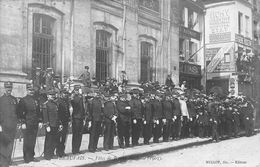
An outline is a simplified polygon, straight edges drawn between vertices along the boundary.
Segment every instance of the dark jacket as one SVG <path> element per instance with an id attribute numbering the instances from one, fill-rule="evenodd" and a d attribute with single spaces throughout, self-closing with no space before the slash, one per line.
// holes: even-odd
<path id="1" fill-rule="evenodd" d="M 64 98 L 60 98 L 57 102 L 58 102 L 58 114 L 60 119 L 62 123 L 68 123 L 70 120 L 70 114 L 69 107 L 69 103 L 68 99 Z"/>
<path id="2" fill-rule="evenodd" d="M 189 116 L 189 117 L 193 118 L 191 117 L 196 117 L 196 113 L 195 106 L 194 102 L 190 101 L 188 101 L 187 104 Z"/>
<path id="3" fill-rule="evenodd" d="M 132 119 L 141 119 L 143 118 L 142 111 L 142 104 L 141 100 L 140 100 L 136 98 L 132 98 L 129 103 L 130 107 L 131 105 Z"/>
<path id="4" fill-rule="evenodd" d="M 96 97 L 92 99 L 89 104 L 89 108 L 88 119 L 91 121 L 102 121 L 103 117 L 103 115 L 102 102 L 100 98 L 96 98 Z"/>
<path id="5" fill-rule="evenodd" d="M 85 113 L 83 101 L 83 97 L 80 95 L 75 95 L 71 101 L 71 104 L 73 109 L 72 118 L 75 119 L 84 119 L 85 117 Z"/>
<path id="6" fill-rule="evenodd" d="M 173 117 L 173 106 L 171 101 L 165 100 L 162 102 L 162 107 L 164 115 L 164 118 L 168 119 L 172 119 Z"/>
<path id="7" fill-rule="evenodd" d="M 143 106 L 143 110 L 144 120 L 148 122 L 151 122 L 153 117 L 152 112 L 152 105 L 151 101 L 148 101 L 144 103 Z"/>
<path id="8" fill-rule="evenodd" d="M 173 101 L 173 115 L 176 116 L 181 116 L 181 112 L 180 103 L 178 99 L 176 98 L 174 98 Z"/>
<path id="9" fill-rule="evenodd" d="M 28 95 L 24 97 L 19 101 L 18 108 L 18 117 L 24 124 L 25 122 L 27 126 L 34 125 L 38 125 L 39 122 L 42 122 L 42 114 L 40 112 L 40 107 L 38 103 L 38 101 L 32 96 Z"/>
<path id="10" fill-rule="evenodd" d="M 162 108 L 162 104 L 161 101 L 155 99 L 153 100 L 152 101 L 152 106 L 153 120 L 163 119 L 162 118 L 164 117 Z"/>
<path id="11" fill-rule="evenodd" d="M 59 117 L 58 110 L 58 106 L 57 102 L 56 102 L 52 100 L 49 100 L 43 104 L 43 120 L 44 124 L 46 124 L 52 127 L 58 127 L 61 123 L 61 121 Z"/>
<path id="12" fill-rule="evenodd" d="M 118 112 L 119 118 L 121 121 L 126 122 L 131 122 L 131 109 L 126 109 L 126 107 L 130 107 L 130 106 L 127 101 L 123 101 L 119 100 L 116 102 L 116 107 Z"/>
<path id="13" fill-rule="evenodd" d="M 104 121 L 107 122 L 112 122 L 112 117 L 114 116 L 118 116 L 118 111 L 117 113 L 116 105 L 111 101 L 106 101 L 104 104 Z"/>

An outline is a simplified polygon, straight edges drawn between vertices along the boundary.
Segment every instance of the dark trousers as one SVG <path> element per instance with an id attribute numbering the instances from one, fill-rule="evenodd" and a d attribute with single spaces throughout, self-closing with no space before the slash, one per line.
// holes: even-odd
<path id="1" fill-rule="evenodd" d="M 101 132 L 101 121 L 92 121 L 92 124 L 89 137 L 89 143 L 88 147 L 89 151 L 96 151 L 99 138 L 99 136 Z"/>
<path id="2" fill-rule="evenodd" d="M 151 139 L 152 135 L 152 123 L 150 122 L 146 122 L 148 123 L 143 125 L 143 130 L 144 144 L 149 144 L 149 140 Z"/>
<path id="3" fill-rule="evenodd" d="M 227 119 L 226 122 L 227 133 L 228 137 L 231 137 L 232 135 L 233 124 L 233 120 L 231 119 Z"/>
<path id="4" fill-rule="evenodd" d="M 132 122 L 132 145 L 134 146 L 139 144 L 138 142 L 140 137 L 141 131 L 142 121 L 141 119 L 137 119 L 136 118 L 137 122 L 136 124 L 133 123 L 133 119 Z"/>
<path id="5" fill-rule="evenodd" d="M 51 127 L 51 131 L 49 132 L 46 131 L 45 136 L 44 151 L 44 158 L 48 160 L 53 158 L 54 154 L 54 151 L 56 147 L 57 143 L 58 133 L 57 135 L 58 131 L 58 128 L 56 127 Z"/>
<path id="6" fill-rule="evenodd" d="M 168 141 L 169 139 L 170 134 L 171 130 L 172 120 L 171 119 L 167 119 L 165 124 L 163 126 L 163 141 Z"/>
<path id="7" fill-rule="evenodd" d="M 120 148 L 125 147 L 123 146 L 129 147 L 130 131 L 130 122 L 124 121 L 123 122 L 120 118 L 118 121 L 118 132 L 119 144 Z"/>
<path id="8" fill-rule="evenodd" d="M 194 137 L 196 133 L 196 126 L 195 121 L 196 123 L 196 117 L 192 117 L 192 120 L 189 120 L 188 123 L 188 127 L 189 131 L 188 129 L 190 136 L 190 137 Z"/>
<path id="9" fill-rule="evenodd" d="M 72 153 L 74 154 L 79 153 L 82 140 L 82 136 L 83 120 L 81 119 L 73 119 L 72 124 Z"/>
<path id="10" fill-rule="evenodd" d="M 104 124 L 104 137 L 103 146 L 105 150 L 113 149 L 114 140 L 115 128 L 115 123 L 111 121 L 105 121 Z"/>
<path id="11" fill-rule="evenodd" d="M 68 123 L 62 123 L 63 127 L 62 131 L 58 132 L 58 138 L 57 143 L 56 154 L 60 157 L 64 155 L 65 153 L 65 144 L 67 136 L 68 130 Z"/>
<path id="12" fill-rule="evenodd" d="M 233 122 L 233 128 L 234 136 L 236 137 L 238 135 L 240 123 L 239 118 L 235 118 Z"/>
<path id="13" fill-rule="evenodd" d="M 16 142 L 14 138 L 12 138 L 10 142 L 6 143 L 2 143 L 2 141 L 0 141 L 0 167 L 9 167 L 10 163 L 11 165 L 12 152 L 16 150 L 13 150 L 14 141 L 15 142 Z"/>
<path id="14" fill-rule="evenodd" d="M 244 121 L 245 129 L 246 136 L 251 136 L 253 133 L 253 120 L 249 118 L 247 120 L 245 117 Z"/>
<path id="15" fill-rule="evenodd" d="M 161 120 L 159 120 L 159 124 L 153 123 L 153 141 L 154 143 L 158 143 L 159 141 L 160 136 L 161 138 L 162 130 L 162 124 Z"/>
<path id="16" fill-rule="evenodd" d="M 181 136 L 182 138 L 186 138 L 189 137 L 189 127 L 188 120 L 187 116 L 183 116 L 182 126 L 181 131 Z"/>
<path id="17" fill-rule="evenodd" d="M 211 131 L 212 135 L 212 139 L 218 141 L 219 140 L 218 127 L 218 122 L 214 122 L 218 120 L 213 120 L 212 124 L 211 128 L 212 126 L 212 133 Z"/>
<path id="18" fill-rule="evenodd" d="M 25 162 L 27 163 L 33 161 L 34 159 L 35 152 L 34 151 L 36 142 L 38 127 L 37 123 L 36 125 L 27 125 L 27 127 L 24 131 L 23 129 L 23 138 L 24 136 L 23 145 L 23 157 Z"/>
<path id="19" fill-rule="evenodd" d="M 181 134 L 181 120 L 179 115 L 176 120 L 173 122 L 172 133 L 172 139 L 179 139 Z"/>
<path id="20" fill-rule="evenodd" d="M 199 122 L 198 126 L 199 132 L 199 136 L 200 138 L 204 137 L 205 132 L 205 128 L 202 122 Z"/>

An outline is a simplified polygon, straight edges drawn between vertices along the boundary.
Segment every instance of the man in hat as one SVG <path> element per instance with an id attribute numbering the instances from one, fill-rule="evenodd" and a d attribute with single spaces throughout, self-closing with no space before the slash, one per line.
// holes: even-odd
<path id="1" fill-rule="evenodd" d="M 212 136 L 212 140 L 218 142 L 219 140 L 218 127 L 219 120 L 218 109 L 218 105 L 216 101 L 214 101 L 213 97 L 209 97 L 208 99 L 209 99 L 208 105 L 208 109 L 210 116 L 211 127 L 212 131 L 211 132 Z"/>
<path id="2" fill-rule="evenodd" d="M 82 130 L 84 125 L 85 115 L 85 111 L 84 107 L 83 98 L 81 94 L 79 93 L 80 85 L 75 85 L 74 88 L 74 92 L 72 96 L 71 103 L 73 109 L 72 116 L 72 152 L 73 154 L 77 154 L 80 153 L 80 149 L 82 138 Z"/>
<path id="3" fill-rule="evenodd" d="M 89 66 L 85 66 L 85 71 L 80 75 L 79 79 L 82 79 L 83 83 L 84 86 L 90 88 L 91 86 L 91 78 L 89 70 Z"/>
<path id="4" fill-rule="evenodd" d="M 106 151 L 113 149 L 114 137 L 115 132 L 116 120 L 118 116 L 118 112 L 116 108 L 115 101 L 115 97 L 111 97 L 107 94 L 105 94 L 104 111 L 104 129 L 105 129 L 104 133 L 104 137 L 103 146 Z"/>
<path id="5" fill-rule="evenodd" d="M 47 96 L 48 100 L 43 104 L 42 108 L 43 116 L 43 120 L 45 127 L 46 131 L 45 132 L 44 154 L 44 158 L 47 160 L 49 160 L 53 158 L 54 156 L 54 152 L 56 148 L 58 137 L 58 132 L 62 130 L 62 125 L 61 121 L 59 117 L 58 108 L 58 104 L 56 100 L 56 92 L 52 90 L 50 90 L 47 92 Z"/>
<path id="6" fill-rule="evenodd" d="M 197 114 L 195 108 L 195 102 L 193 98 L 189 98 L 187 101 L 187 104 L 189 116 L 188 127 L 189 127 L 190 137 L 194 137 L 195 136 L 196 128 L 196 116 Z"/>
<path id="7" fill-rule="evenodd" d="M 66 139 L 68 132 L 68 125 L 70 121 L 70 112 L 69 110 L 70 104 L 68 96 L 68 91 L 64 88 L 63 88 L 60 93 L 60 97 L 59 95 L 57 102 L 58 106 L 58 115 L 61 121 L 63 129 L 58 133 L 58 138 L 56 150 L 56 155 L 60 157 L 65 156 L 65 145 Z"/>
<path id="8" fill-rule="evenodd" d="M 118 101 L 117 100 L 116 105 L 118 112 L 118 130 L 119 144 L 120 148 L 129 147 L 130 132 L 131 120 L 131 108 L 127 100 L 125 99 L 127 98 L 125 94 L 121 94 Z"/>
<path id="9" fill-rule="evenodd" d="M 44 76 L 45 80 L 45 90 L 48 91 L 53 89 L 53 75 L 54 73 L 52 68 L 48 68 L 47 67 L 46 72 Z"/>
<path id="10" fill-rule="evenodd" d="M 166 91 L 164 99 L 162 101 L 162 106 L 163 114 L 164 116 L 162 120 L 163 124 L 163 141 L 165 142 L 169 141 L 169 137 L 170 135 L 172 122 L 173 114 L 172 102 L 170 97 L 170 93 Z"/>
<path id="11" fill-rule="evenodd" d="M 23 156 L 25 163 L 28 163 L 32 161 L 37 161 L 34 158 L 35 153 L 34 150 L 36 142 L 37 135 L 38 129 L 38 124 L 41 129 L 42 125 L 42 115 L 40 111 L 40 107 L 38 102 L 34 95 L 34 89 L 31 83 L 26 85 L 27 91 L 27 95 L 20 100 L 18 106 L 18 117 L 20 120 L 22 124 L 22 128 L 24 136 L 23 149 Z"/>
<path id="12" fill-rule="evenodd" d="M 131 113 L 132 123 L 132 145 L 135 146 L 139 144 L 138 141 L 140 137 L 142 122 L 143 115 L 142 112 L 142 104 L 140 99 L 139 98 L 139 91 L 135 89 L 134 91 L 133 89 L 133 94 L 131 100 L 129 102 L 129 106 L 130 104 L 132 115 Z"/>
<path id="13" fill-rule="evenodd" d="M 102 110 L 103 103 L 101 97 L 96 93 L 94 93 L 94 95 L 93 99 L 89 101 L 89 108 L 87 116 L 87 118 L 89 122 L 90 128 L 91 126 L 90 132 L 88 149 L 90 152 L 94 152 L 96 151 L 99 138 L 99 137 L 101 133 L 101 123 L 103 119 L 103 108 Z"/>
<path id="14" fill-rule="evenodd" d="M 41 68 L 37 67 L 36 66 L 35 72 L 35 76 L 33 82 L 33 84 L 36 89 L 34 90 L 39 91 L 41 88 L 41 83 L 42 85 L 41 80 Z"/>
<path id="15" fill-rule="evenodd" d="M 188 124 L 189 116 L 188 109 L 186 101 L 186 99 L 182 94 L 179 99 L 181 110 L 182 115 L 181 116 L 182 123 L 183 127 L 182 125 L 182 130 L 181 134 L 183 138 L 189 137 L 189 131 Z"/>
<path id="16" fill-rule="evenodd" d="M 173 119 L 172 117 L 173 122 L 172 133 L 172 139 L 174 140 L 178 140 L 180 139 L 181 131 L 181 109 L 179 99 L 174 94 L 173 101 Z"/>
<path id="17" fill-rule="evenodd" d="M 144 117 L 143 120 L 143 130 L 144 144 L 149 144 L 149 141 L 152 136 L 152 122 L 153 124 L 152 119 L 152 105 L 149 94 L 147 93 L 144 98 L 142 102 L 143 103 L 143 107 L 142 109 Z"/>
<path id="18" fill-rule="evenodd" d="M 159 139 L 162 133 L 162 119 L 164 115 L 163 112 L 162 107 L 161 98 L 158 92 L 156 92 L 155 97 L 152 101 L 152 105 L 153 121 L 153 142 L 155 143 L 159 143 Z M 165 122 L 166 124 L 166 121 Z"/>
<path id="19" fill-rule="evenodd" d="M 17 119 L 17 101 L 15 97 L 11 95 L 13 86 L 14 85 L 10 82 L 4 82 L 5 93 L 4 95 L 0 97 L 0 159 L 1 165 L 5 167 L 7 166 L 8 167 L 11 162 L 11 157 L 13 149 L 13 146 L 15 138 L 17 125 L 18 120 Z"/>
<path id="20" fill-rule="evenodd" d="M 168 74 L 165 82 L 165 85 L 170 89 L 174 88 L 175 86 L 172 80 L 171 75 L 172 74 Z"/>
<path id="21" fill-rule="evenodd" d="M 126 86 L 128 82 L 128 78 L 125 71 L 121 71 L 121 74 L 120 79 L 123 87 L 125 87 Z"/>

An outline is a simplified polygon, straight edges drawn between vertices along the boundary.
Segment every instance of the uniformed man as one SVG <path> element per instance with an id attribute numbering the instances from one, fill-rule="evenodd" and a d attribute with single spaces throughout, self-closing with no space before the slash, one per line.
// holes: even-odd
<path id="1" fill-rule="evenodd" d="M 152 105 L 151 101 L 150 96 L 149 94 L 146 94 L 144 100 L 142 101 L 143 105 L 143 109 L 142 107 L 144 117 L 143 120 L 143 130 L 144 144 L 149 144 L 149 140 L 151 139 L 152 135 L 152 127 L 153 129 L 152 123 L 153 125 L 152 118 L 153 120 L 152 111 Z"/>
<path id="2" fill-rule="evenodd" d="M 158 92 L 157 94 L 156 92 L 155 97 L 152 101 L 152 107 L 153 123 L 153 142 L 155 143 L 159 143 L 159 138 L 161 137 L 162 133 L 162 124 L 163 112 L 162 107 L 161 98 Z M 166 120 L 164 120 L 165 122 L 166 124 Z"/>
<path id="3" fill-rule="evenodd" d="M 238 105 L 236 104 L 234 100 L 233 101 L 233 105 L 232 103 L 233 111 L 232 113 L 233 117 L 233 125 L 234 125 L 233 127 L 234 137 L 238 137 L 239 128 L 240 124 L 240 114 L 238 109 Z"/>
<path id="4" fill-rule="evenodd" d="M 172 139 L 174 140 L 178 140 L 180 139 L 181 131 L 181 112 L 180 103 L 176 95 L 174 95 L 173 98 L 173 122 L 172 135 Z"/>
<path id="5" fill-rule="evenodd" d="M 172 122 L 173 114 L 173 108 L 169 93 L 166 93 L 166 97 L 164 98 L 162 102 L 163 118 L 162 120 L 163 124 L 163 141 L 165 142 L 169 141 L 169 137 L 170 135 Z"/>
<path id="6" fill-rule="evenodd" d="M 35 94 L 36 92 L 38 95 L 40 88 L 41 90 L 42 81 L 41 72 L 41 68 L 37 67 L 36 66 L 35 72 L 35 76 L 33 81 L 33 85 L 35 90 Z"/>
<path id="7" fill-rule="evenodd" d="M 85 66 L 85 71 L 80 75 L 79 79 L 82 79 L 84 87 L 86 87 L 90 88 L 91 86 L 91 78 L 89 70 L 89 66 Z"/>
<path id="8" fill-rule="evenodd" d="M 108 94 L 105 94 L 104 113 L 104 137 L 103 146 L 106 151 L 113 149 L 114 139 L 116 124 L 116 120 L 118 116 L 118 114 L 115 103 L 115 98 L 116 97 L 112 96 L 110 98 Z"/>
<path id="9" fill-rule="evenodd" d="M 58 136 L 58 132 L 62 130 L 62 125 L 61 121 L 59 117 L 58 108 L 58 104 L 56 100 L 56 92 L 52 90 L 49 90 L 47 93 L 48 100 L 44 103 L 42 108 L 43 116 L 43 121 L 46 129 L 45 134 L 44 153 L 44 158 L 47 160 L 49 160 L 53 158 L 54 156 L 54 152 L 56 148 L 57 144 Z"/>
<path id="10" fill-rule="evenodd" d="M 189 137 L 189 128 L 188 124 L 189 116 L 187 104 L 186 101 L 188 99 L 183 96 L 185 95 L 181 95 L 179 99 L 181 110 L 181 118 L 182 122 L 181 137 L 184 138 Z"/>
<path id="11" fill-rule="evenodd" d="M 73 154 L 77 154 L 80 153 L 80 148 L 82 140 L 82 133 L 85 117 L 85 111 L 83 102 L 83 98 L 81 94 L 79 93 L 80 85 L 75 85 L 74 88 L 74 92 L 72 95 L 71 100 L 71 104 L 73 109 L 72 116 L 72 152 Z"/>
<path id="12" fill-rule="evenodd" d="M 34 90 L 32 84 L 28 84 L 26 85 L 27 91 L 27 95 L 20 100 L 18 106 L 18 117 L 21 121 L 22 125 L 24 139 L 23 142 L 23 156 L 25 163 L 28 163 L 32 161 L 37 161 L 34 157 L 35 153 L 34 150 L 37 138 L 38 126 L 38 124 L 41 129 L 42 125 L 42 113 L 40 112 L 40 108 L 39 104 L 37 100 L 34 96 Z"/>
<path id="13" fill-rule="evenodd" d="M 48 91 L 53 89 L 53 82 L 54 78 L 53 75 L 54 73 L 52 68 L 48 68 L 47 67 L 46 72 L 44 76 L 45 80 L 45 90 Z"/>
<path id="14" fill-rule="evenodd" d="M 1 166 L 4 167 L 8 167 L 11 162 L 11 157 L 13 149 L 13 146 L 15 138 L 17 126 L 18 119 L 17 118 L 17 101 L 15 97 L 11 95 L 13 86 L 14 85 L 10 82 L 4 82 L 5 93 L 4 95 L 0 97 L 0 158 Z"/>
<path id="15" fill-rule="evenodd" d="M 242 103 L 242 109 L 241 109 L 243 113 L 244 117 L 243 119 L 245 127 L 245 132 L 247 137 L 251 136 L 251 134 L 252 136 L 254 131 L 253 127 L 254 111 L 253 105 L 250 102 L 245 99 L 244 99 Z"/>
<path id="16" fill-rule="evenodd" d="M 90 131 L 89 142 L 88 149 L 90 152 L 94 152 L 96 151 L 99 138 L 99 137 L 101 133 L 101 123 L 103 119 L 103 102 L 101 98 L 101 96 L 96 93 L 94 93 L 94 95 L 93 99 L 89 101 L 89 107 L 87 119 L 90 121 L 89 124 L 91 128 Z"/>
<path id="17" fill-rule="evenodd" d="M 133 94 L 131 99 L 129 103 L 131 108 L 132 116 L 132 145 L 135 146 L 139 144 L 139 140 L 141 132 L 142 122 L 143 115 L 142 114 L 142 104 L 140 99 L 139 98 L 139 94 L 138 90 L 133 90 Z"/>
<path id="18" fill-rule="evenodd" d="M 212 136 L 212 140 L 218 142 L 219 140 L 218 128 L 219 118 L 218 109 L 218 105 L 216 101 L 214 101 L 213 97 L 209 97 L 208 109 L 210 116 L 210 121 L 212 129 L 212 133 L 211 131 Z"/>
<path id="19" fill-rule="evenodd" d="M 62 89 L 60 95 L 60 96 L 57 101 L 58 107 L 58 114 L 60 121 L 61 119 L 62 127 L 63 127 L 61 131 L 58 134 L 57 148 L 56 151 L 57 156 L 61 157 L 65 156 L 65 144 L 68 132 L 68 128 L 70 120 L 70 112 L 69 110 L 70 104 L 67 90 L 66 89 Z"/>
<path id="20" fill-rule="evenodd" d="M 230 104 L 230 100 L 228 99 L 226 99 L 224 104 L 225 106 L 225 111 L 226 123 L 227 133 L 228 137 L 232 137 L 232 131 L 234 124 L 233 126 L 234 122 L 233 117 L 232 112 L 233 114 L 233 109 L 231 105 Z"/>
<path id="21" fill-rule="evenodd" d="M 189 116 L 188 126 L 190 135 L 190 137 L 194 137 L 196 133 L 196 115 L 197 115 L 195 107 L 195 102 L 193 98 L 189 98 L 191 99 L 188 99 L 187 104 Z"/>
<path id="22" fill-rule="evenodd" d="M 130 135 L 131 117 L 131 108 L 128 101 L 126 100 L 127 98 L 125 94 L 121 94 L 119 97 L 119 99 L 116 103 L 116 105 L 118 113 L 118 118 L 117 120 L 118 124 L 118 128 L 119 146 L 120 148 L 129 147 L 130 141 L 129 143 Z"/>

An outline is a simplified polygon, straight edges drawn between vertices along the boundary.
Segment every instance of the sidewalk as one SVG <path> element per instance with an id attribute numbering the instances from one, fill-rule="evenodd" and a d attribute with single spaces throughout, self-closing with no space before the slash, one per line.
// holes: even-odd
<path id="1" fill-rule="evenodd" d="M 196 145 L 205 144 L 210 142 L 210 138 L 192 138 L 182 139 L 178 141 L 163 142 L 157 143 L 152 143 L 149 145 L 142 145 L 134 147 L 123 149 L 118 147 L 118 144 L 116 136 L 114 141 L 115 149 L 113 150 L 106 151 L 102 149 L 103 137 L 100 138 L 98 144 L 98 152 L 92 153 L 87 151 L 89 135 L 87 134 L 83 135 L 81 149 L 82 154 L 76 155 L 71 155 L 71 141 L 72 137 L 70 133 L 67 140 L 65 153 L 67 153 L 67 157 L 53 159 L 49 161 L 45 160 L 41 157 L 38 157 L 42 154 L 44 145 L 44 137 L 38 137 L 38 141 L 35 148 L 35 157 L 41 162 L 32 162 L 28 164 L 24 164 L 22 156 L 23 156 L 22 150 L 22 146 L 23 142 L 19 142 L 18 138 L 16 144 L 16 149 L 14 153 L 14 157 L 12 166 L 25 167 L 33 167 L 31 166 L 44 167 L 46 166 L 51 167 L 61 167 L 84 166 L 91 166 L 100 165 L 108 162 L 119 161 L 133 158 L 137 158 L 143 156 L 148 156 L 157 153 L 165 152 L 173 150 L 191 147 Z M 140 138 L 140 143 L 142 143 L 144 139 Z"/>

